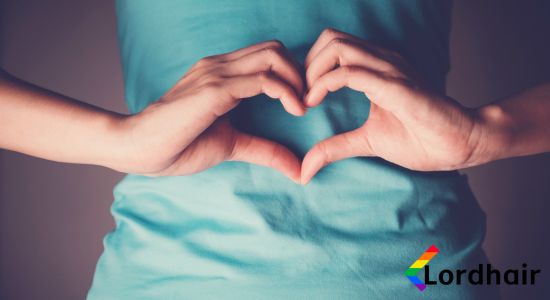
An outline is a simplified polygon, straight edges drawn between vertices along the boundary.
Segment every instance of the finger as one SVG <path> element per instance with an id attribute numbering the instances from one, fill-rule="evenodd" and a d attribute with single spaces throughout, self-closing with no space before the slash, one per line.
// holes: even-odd
<path id="1" fill-rule="evenodd" d="M 223 66 L 223 73 L 228 76 L 256 73 L 263 71 L 271 71 L 290 84 L 294 88 L 298 95 L 302 95 L 303 91 L 303 81 L 298 69 L 297 65 L 284 47 L 276 47 L 270 46 L 262 48 L 231 61 L 227 63 Z"/>
<path id="2" fill-rule="evenodd" d="M 324 48 L 320 50 L 317 54 L 311 61 L 306 71 L 306 79 L 309 88 L 320 77 L 330 71 L 339 66 L 363 66 L 381 72 L 387 72 L 393 70 L 394 68 L 392 64 L 380 58 L 367 47 L 365 47 L 352 40 L 340 38 L 335 38 L 328 43 Z"/>
<path id="3" fill-rule="evenodd" d="M 248 46 L 225 54 L 218 55 L 226 61 L 236 60 L 249 54 L 267 48 L 286 49 L 284 45 L 281 41 L 277 40 L 270 40 Z"/>
<path id="4" fill-rule="evenodd" d="M 258 73 L 233 77 L 224 80 L 224 86 L 231 95 L 233 99 L 240 99 L 252 97 L 263 93 L 274 99 L 280 99 L 281 102 L 285 110 L 289 113 L 297 116 L 301 116 L 305 114 L 305 107 L 293 88 L 273 73 L 264 71 Z"/>
<path id="5" fill-rule="evenodd" d="M 366 41 L 347 33 L 331 28 L 327 28 L 321 33 L 316 41 L 306 56 L 305 63 L 304 65 L 306 69 L 310 67 L 309 66 L 314 57 L 334 39 L 340 38 L 341 39 L 346 39 L 362 44 L 366 44 Z"/>
<path id="6" fill-rule="evenodd" d="M 236 134 L 236 138 L 233 150 L 229 160 L 246 162 L 272 168 L 280 172 L 294 181 L 298 183 L 300 182 L 300 163 L 297 157 L 289 150 L 285 147 L 272 141 L 239 132 Z"/>
<path id="7" fill-rule="evenodd" d="M 393 81 L 382 76 L 378 72 L 360 67 L 349 66 L 345 67 L 340 67 L 320 77 L 314 84 L 306 96 L 305 102 L 309 107 L 318 105 L 328 93 L 338 90 L 344 87 L 348 87 L 354 90 L 362 92 L 374 103 L 387 111 L 396 112 L 405 105 L 407 105 L 407 101 L 401 101 L 405 99 L 415 98 L 413 96 L 407 97 L 407 90 L 399 90 L 401 85 Z"/>
<path id="8" fill-rule="evenodd" d="M 251 45 L 246 47 L 241 48 L 231 52 L 204 57 L 194 64 L 191 68 L 191 70 L 197 69 L 202 67 L 206 67 L 215 64 L 238 59 L 244 56 L 262 49 L 265 48 L 275 47 L 276 48 L 284 48 L 284 45 L 280 41 L 276 40 L 270 40 Z"/>
<path id="9" fill-rule="evenodd" d="M 330 163 L 350 157 L 361 156 L 373 156 L 374 153 L 369 143 L 364 126 L 357 129 L 333 136 L 318 143 L 306 154 L 302 163 L 301 174 L 301 184 L 307 184 L 318 171 Z"/>

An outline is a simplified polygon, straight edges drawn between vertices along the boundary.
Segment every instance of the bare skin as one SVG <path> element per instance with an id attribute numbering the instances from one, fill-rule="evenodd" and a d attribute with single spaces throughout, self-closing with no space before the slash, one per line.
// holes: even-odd
<path id="1" fill-rule="evenodd" d="M 550 83 L 536 87 L 514 96 L 477 109 L 465 108 L 456 101 L 429 89 L 399 54 L 375 46 L 354 36 L 328 28 L 320 36 L 311 49 L 305 60 L 307 83 L 309 90 L 305 98 L 306 105 L 312 107 L 320 104 L 327 93 L 346 87 L 362 92 L 371 100 L 371 110 L 368 120 L 358 129 L 328 138 L 315 145 L 306 155 L 302 163 L 301 182 L 305 184 L 324 166 L 341 159 L 358 156 L 376 156 L 410 169 L 424 171 L 451 170 L 473 166 L 508 157 L 528 155 L 550 151 Z"/>
<path id="2" fill-rule="evenodd" d="M 231 53 L 204 58 L 195 64 L 162 98 L 137 115 L 125 116 L 95 108 L 24 83 L 6 75 L 0 78 L 0 147 L 55 161 L 101 165 L 120 171 L 155 176 L 192 174 L 214 166 L 226 160 L 242 161 L 274 168 L 295 181 L 299 181 L 300 171 L 300 161 L 286 147 L 264 139 L 239 132 L 230 125 L 224 115 L 237 106 L 240 100 L 263 93 L 273 98 L 279 99 L 288 113 L 298 116 L 305 114 L 305 110 L 300 98 L 303 91 L 303 83 L 299 72 L 282 44 L 276 41 L 269 41 L 238 50 Z"/>
<path id="3" fill-rule="evenodd" d="M 306 82 L 302 81 L 301 71 L 280 42 L 270 41 L 200 60 L 163 97 L 136 115 L 123 115 L 100 109 L 31 85 L 2 72 L 0 76 L 0 148 L 61 162 L 101 165 L 118 171 L 154 176 L 193 174 L 229 160 L 242 161 L 276 169 L 293 180 L 305 184 L 324 166 L 341 159 L 357 156 L 376 156 L 410 169 L 425 171 L 459 169 L 509 157 L 527 155 L 550 151 L 550 83 L 536 87 L 514 96 L 477 109 L 467 109 L 451 98 L 434 92 L 424 83 L 399 54 L 380 48 L 351 35 L 327 28 L 320 36 L 311 49 L 305 61 Z M 308 152 L 302 162 L 284 146 L 268 140 L 242 133 L 233 128 L 224 116 L 246 98 L 263 93 L 280 101 L 287 112 L 296 116 L 304 115 L 307 107 L 319 106 L 327 93 L 346 86 L 364 93 L 372 102 L 369 119 L 358 129 L 321 141 Z"/>

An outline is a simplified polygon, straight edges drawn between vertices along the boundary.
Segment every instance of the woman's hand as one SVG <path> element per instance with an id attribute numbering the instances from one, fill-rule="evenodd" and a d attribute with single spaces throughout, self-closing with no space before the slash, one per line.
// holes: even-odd
<path id="1" fill-rule="evenodd" d="M 469 165 L 479 144 L 482 134 L 473 111 L 465 108 L 449 97 L 431 91 L 417 76 L 399 54 L 376 47 L 363 40 L 345 33 L 329 29 L 323 32 L 310 51 L 305 62 L 307 83 L 309 90 L 305 98 L 306 105 L 312 107 L 320 104 L 328 93 L 346 86 L 364 93 L 371 101 L 371 108 L 368 120 L 360 128 L 323 140 L 312 148 L 305 157 L 302 165 L 301 178 L 302 183 L 307 183 L 321 168 L 330 163 L 345 158 L 357 156 L 378 156 L 389 161 L 414 170 L 448 170 L 460 168 Z"/>
<path id="2" fill-rule="evenodd" d="M 346 86 L 366 94 L 371 101 L 371 110 L 367 122 L 358 129 L 322 141 L 307 153 L 302 163 L 285 147 L 270 141 L 242 133 L 232 128 L 224 115 L 239 104 L 239 100 L 263 93 L 278 99 L 289 113 L 299 116 L 306 113 L 301 98 L 304 87 L 297 67 L 282 44 L 275 41 L 261 43 L 226 54 L 208 57 L 199 61 L 166 95 L 137 115 L 126 116 L 89 105 L 20 80 L 0 70 L 0 148 L 60 162 L 100 165 L 120 171 L 154 176 L 191 174 L 211 167 L 225 160 L 238 160 L 274 168 L 294 180 L 306 183 L 324 166 L 334 161 L 353 156 L 377 156 L 413 170 L 447 170 L 476 165 L 502 158 L 527 155 L 550 151 L 550 121 L 550 82 L 478 109 L 466 109 L 450 98 L 432 91 L 424 84 L 398 54 L 374 46 L 353 36 L 333 30 L 326 30 L 315 43 L 306 59 L 306 77 L 309 90 L 304 100 L 309 107 L 320 104 L 327 93 Z"/>
<path id="3" fill-rule="evenodd" d="M 237 106 L 242 99 L 264 93 L 272 98 L 279 99 L 287 112 L 297 116 L 303 115 L 305 111 L 301 98 L 303 90 L 302 78 L 284 46 L 279 41 L 269 41 L 238 50 L 231 53 L 207 57 L 195 64 L 181 80 L 158 101 L 152 104 L 139 114 L 123 119 L 123 127 L 131 147 L 128 157 L 127 168 L 123 171 L 155 176 L 160 175 L 183 175 L 198 172 L 228 160 L 242 161 L 274 168 L 295 181 L 300 181 L 300 162 L 287 148 L 274 142 L 240 132 L 231 126 L 225 114 Z"/>

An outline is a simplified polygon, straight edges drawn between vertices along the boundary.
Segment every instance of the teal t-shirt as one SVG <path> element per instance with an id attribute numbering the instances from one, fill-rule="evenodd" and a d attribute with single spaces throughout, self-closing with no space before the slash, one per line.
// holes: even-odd
<path id="1" fill-rule="evenodd" d="M 471 299 L 493 291 L 464 285 L 430 286 L 422 293 L 403 274 L 430 245 L 435 244 L 441 251 L 430 263 L 431 270 L 464 268 L 487 261 L 481 247 L 485 230 L 485 217 L 476 202 L 463 175 L 456 172 L 425 173 L 410 171 L 376 158 L 352 158 L 325 167 L 307 186 L 298 185 L 271 169 L 239 162 L 227 162 L 195 175 L 152 178 L 130 174 L 115 187 L 112 211 L 117 226 L 104 240 L 105 249 L 98 263 L 88 299 L 389 299 L 408 298 L 439 299 Z M 227 52 L 266 40 L 279 39 L 300 63 L 320 33 L 327 27 L 339 29 L 401 53 L 435 86 L 443 90 L 449 65 L 448 40 L 451 2 L 445 0 L 393 1 L 371 0 L 329 1 L 309 0 L 161 0 L 118 0 L 116 4 L 120 47 L 124 71 L 126 98 L 131 113 L 139 112 L 166 92 L 199 58 Z M 362 94 L 345 89 L 329 95 L 321 106 L 312 109 L 303 117 L 294 117 L 285 112 L 279 102 L 260 96 L 244 101 L 230 114 L 232 122 L 242 130 L 280 142 L 302 157 L 318 140 L 358 127 L 369 117 L 369 100 Z"/>

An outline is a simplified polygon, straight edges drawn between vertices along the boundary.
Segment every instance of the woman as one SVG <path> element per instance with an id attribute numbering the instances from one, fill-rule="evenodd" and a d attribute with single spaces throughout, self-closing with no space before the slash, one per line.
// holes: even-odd
<path id="1" fill-rule="evenodd" d="M 470 111 L 442 94 L 448 65 L 449 1 L 398 1 L 353 0 L 344 2 L 294 1 L 250 1 L 118 0 L 117 5 L 119 36 L 125 77 L 126 97 L 132 116 L 123 116 L 76 103 L 59 95 L 49 94 L 4 75 L 1 91 L 7 100 L 1 116 L 8 127 L 18 129 L 18 134 L 3 131 L 0 140 L 4 148 L 59 161 L 97 164 L 130 173 L 116 188 L 112 212 L 118 227 L 105 238 L 105 249 L 98 263 L 88 299 L 278 299 L 284 297 L 294 299 L 435 298 L 484 298 L 496 296 L 493 287 L 462 285 L 434 285 L 419 293 L 403 273 L 433 243 L 440 251 L 430 263 L 430 270 L 467 269 L 487 261 L 481 248 L 486 221 L 463 176 L 451 170 L 505 157 L 548 151 L 550 142 L 540 139 L 545 125 L 542 118 L 532 112 L 513 115 L 520 98 L 527 107 L 550 110 L 540 99 L 548 85 L 498 104 Z M 537 129 L 513 137 L 522 142 L 501 151 L 512 131 L 501 115 L 521 123 L 531 122 Z M 35 136 L 31 143 L 16 136 Z M 363 93 L 339 89 L 346 86 Z M 33 99 L 36 106 L 20 99 Z M 14 117 L 26 115 L 26 122 Z"/>
<path id="2" fill-rule="evenodd" d="M 269 169 L 241 163 L 224 163 L 191 176 L 154 178 L 130 175 L 116 187 L 112 211 L 118 228 L 105 239 L 105 250 L 98 264 L 89 299 L 135 299 L 200 298 L 261 299 L 310 299 L 392 298 L 421 295 L 403 274 L 430 244 L 436 244 L 442 251 L 430 267 L 465 267 L 485 261 L 480 247 L 484 232 L 484 216 L 471 195 L 465 179 L 456 173 L 424 174 L 409 171 L 378 160 L 362 158 L 331 165 L 306 186 L 297 185 Z M 303 90 L 299 69 L 289 66 L 293 61 L 308 64 L 307 54 L 317 50 L 313 44 L 325 27 L 333 27 L 400 53 L 413 63 L 434 88 L 441 91 L 448 66 L 449 3 L 439 1 L 417 2 L 345 1 L 185 1 L 133 1 L 117 1 L 119 36 L 124 68 L 127 102 L 132 113 L 137 113 L 170 90 L 169 95 L 193 94 L 197 83 L 216 72 L 222 72 L 221 87 L 242 85 L 224 83 L 242 76 L 245 82 L 253 81 L 255 73 L 272 70 L 274 82 L 285 81 L 291 88 L 264 87 L 263 92 L 274 98 L 281 98 L 281 105 L 262 96 L 242 101 L 237 108 L 223 107 L 217 115 L 229 114 L 233 125 L 242 132 L 277 142 L 291 150 L 284 148 L 271 164 L 292 179 L 297 180 L 298 163 L 289 152 L 302 156 L 322 139 L 362 126 L 368 116 L 369 104 L 360 93 L 342 90 L 327 97 L 322 106 L 308 111 L 304 116 L 299 104 Z M 228 136 L 224 119 L 210 127 L 191 153 L 200 152 Z M 177 164 L 162 171 L 191 173 L 222 161 L 213 152 L 204 162 Z M 426 294 L 437 298 L 451 295 L 463 298 L 474 293 L 468 288 L 435 286 L 427 289 Z M 209 124 L 205 117 L 185 113 L 185 109 L 173 109 L 173 115 L 163 118 L 184 120 L 195 117 Z M 150 140 L 152 151 L 157 151 L 156 130 L 142 137 Z M 259 43 L 259 47 L 223 56 L 214 56 Z M 260 42 L 274 39 L 283 45 Z M 245 92 L 234 98 L 254 96 Z M 237 158 L 251 156 L 243 152 Z M 258 159 L 271 156 L 262 153 Z"/>

